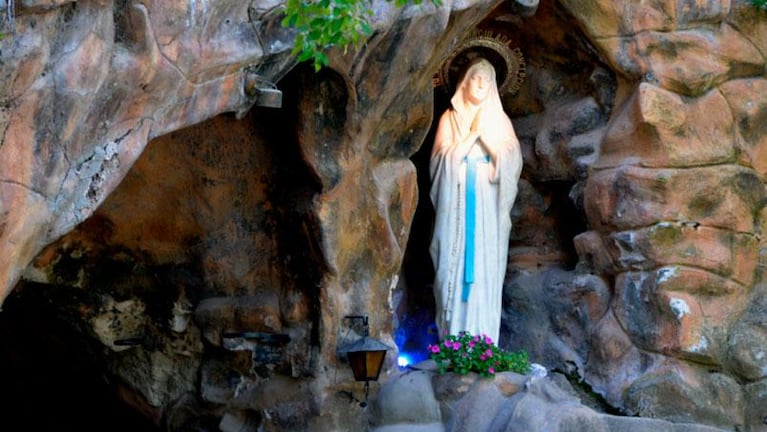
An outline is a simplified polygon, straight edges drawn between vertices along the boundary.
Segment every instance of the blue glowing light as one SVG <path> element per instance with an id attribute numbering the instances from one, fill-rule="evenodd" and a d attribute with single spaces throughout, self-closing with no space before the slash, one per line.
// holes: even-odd
<path id="1" fill-rule="evenodd" d="M 406 367 L 410 365 L 410 358 L 406 355 L 402 355 L 402 354 L 398 357 L 397 362 L 399 367 Z"/>
<path id="2" fill-rule="evenodd" d="M 432 317 L 425 310 L 421 310 L 411 315 L 405 314 L 399 322 L 399 326 L 395 331 L 394 338 L 399 351 L 397 362 L 400 368 L 410 367 L 430 358 L 429 357 L 428 345 L 439 343 L 437 335 L 438 333 Z"/>

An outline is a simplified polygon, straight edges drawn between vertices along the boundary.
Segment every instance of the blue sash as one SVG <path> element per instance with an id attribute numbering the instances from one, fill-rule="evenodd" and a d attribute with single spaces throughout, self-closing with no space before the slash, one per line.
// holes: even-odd
<path id="1" fill-rule="evenodd" d="M 473 157 L 464 157 L 462 161 L 467 163 L 466 175 L 465 218 L 466 229 L 465 234 L 464 267 L 464 277 L 462 293 L 462 302 L 467 302 L 469 297 L 471 286 L 474 281 L 475 230 L 476 226 L 476 183 L 477 163 L 490 163 L 490 157 L 486 155 Z"/>

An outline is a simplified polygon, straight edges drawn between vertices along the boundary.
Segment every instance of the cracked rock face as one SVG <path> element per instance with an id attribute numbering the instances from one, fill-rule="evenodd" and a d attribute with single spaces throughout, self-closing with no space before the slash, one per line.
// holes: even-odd
<path id="1" fill-rule="evenodd" d="M 764 129 L 767 22 L 742 1 L 511 1 L 456 1 L 398 9 L 386 2 L 375 2 L 374 33 L 361 50 L 330 52 L 331 67 L 318 73 L 290 59 L 292 32 L 280 27 L 280 1 L 0 1 L 3 13 L 14 5 L 13 21 L 2 21 L 0 47 L 0 133 L 0 300 L 43 288 L 77 332 L 96 347 L 103 370 L 122 381 L 121 397 L 152 421 L 174 431 L 217 426 L 222 430 L 328 430 L 369 424 L 374 413 L 356 414 L 347 408 L 360 389 L 336 349 L 363 333 L 344 317 L 366 313 L 372 335 L 392 345 L 382 380 L 390 376 L 396 351 L 407 349 L 398 336 L 419 315 L 428 321 L 430 294 L 428 167 L 433 117 L 446 107 L 446 96 L 432 86 L 432 76 L 467 31 L 477 28 L 506 34 L 525 54 L 527 77 L 518 92 L 502 96 L 522 143 L 525 167 L 515 210 L 500 344 L 528 351 L 537 362 L 583 380 L 611 406 L 629 414 L 758 431 L 765 415 L 764 292 L 762 273 L 767 134 Z M 283 109 L 260 108 L 245 86 L 261 80 L 276 82 L 283 93 Z"/>

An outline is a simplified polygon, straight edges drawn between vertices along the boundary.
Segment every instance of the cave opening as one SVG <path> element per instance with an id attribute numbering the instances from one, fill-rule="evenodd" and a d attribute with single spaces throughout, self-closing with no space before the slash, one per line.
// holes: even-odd
<path id="1" fill-rule="evenodd" d="M 302 158 L 293 130 L 298 121 L 298 90 L 310 67 L 298 67 L 279 83 L 284 90 L 284 109 L 253 107 L 242 119 L 227 113 L 152 140 L 121 183 L 87 220 L 40 252 L 4 304 L 0 320 L 0 379 L 4 386 L 5 423 L 40 431 L 116 431 L 195 430 L 203 422 L 216 420 L 206 431 L 218 427 L 220 404 L 200 396 L 203 392 L 229 392 L 230 377 L 219 382 L 205 377 L 217 367 L 232 369 L 227 374 L 248 376 L 252 373 L 308 376 L 311 372 L 311 353 L 299 347 L 317 346 L 318 288 L 324 262 L 318 245 L 316 223 L 311 215 L 312 201 L 320 186 Z M 208 340 L 206 335 L 247 326 L 266 332 L 290 334 L 292 345 L 279 348 L 279 358 L 268 357 L 278 348 L 256 346 L 251 359 Z M 213 319 L 199 321 L 194 307 L 202 303 L 211 305 Z M 236 306 L 221 300 L 237 298 Z"/>
<path id="2" fill-rule="evenodd" d="M 119 398 L 120 383 L 112 377 L 99 361 L 99 347 L 78 334 L 77 330 L 69 325 L 61 310 L 47 292 L 48 286 L 23 281 L 7 299 L 0 314 L 0 379 L 2 383 L 3 429 L 16 430 L 91 432 L 108 430 L 118 432 L 159 431 L 158 426 Z"/>

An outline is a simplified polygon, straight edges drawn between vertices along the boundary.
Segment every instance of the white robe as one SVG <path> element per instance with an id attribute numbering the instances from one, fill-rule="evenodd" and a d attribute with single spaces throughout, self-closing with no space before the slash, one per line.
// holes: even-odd
<path id="1" fill-rule="evenodd" d="M 436 323 L 442 336 L 467 331 L 476 335 L 487 334 L 497 345 L 500 331 L 502 293 L 507 263 L 511 225 L 510 212 L 517 193 L 517 185 L 522 167 L 522 157 L 518 141 L 508 118 L 503 115 L 508 123 L 495 129 L 505 133 L 499 142 L 496 162 L 481 162 L 477 164 L 475 230 L 474 243 L 474 282 L 470 286 L 468 301 L 461 300 L 464 280 L 466 237 L 466 173 L 465 148 L 461 149 L 455 144 L 467 134 L 468 125 L 454 109 L 448 109 L 440 122 L 440 127 L 449 127 L 452 145 L 436 146 L 432 154 L 430 169 L 432 183 L 430 196 L 436 212 L 434 231 L 430 247 L 430 253 L 435 269 L 434 293 L 436 304 Z M 485 155 L 480 143 L 471 146 L 469 158 Z"/>

